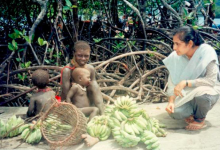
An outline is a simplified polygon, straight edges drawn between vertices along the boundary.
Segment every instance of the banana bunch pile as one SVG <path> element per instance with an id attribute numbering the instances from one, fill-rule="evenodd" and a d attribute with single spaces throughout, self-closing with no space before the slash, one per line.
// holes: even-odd
<path id="1" fill-rule="evenodd" d="M 165 131 L 160 127 L 162 127 L 159 122 L 159 121 L 154 118 L 150 118 L 146 111 L 142 109 L 138 109 L 137 106 L 136 101 L 133 101 L 133 99 L 127 96 L 123 96 L 121 97 L 120 97 L 115 101 L 113 106 L 106 106 L 105 113 L 105 115 L 109 116 L 109 118 L 108 123 L 112 130 L 112 133 L 117 142 L 123 147 L 132 147 L 138 144 L 140 137 L 143 139 L 145 138 L 142 138 L 148 135 L 144 131 L 148 132 L 153 133 L 154 137 L 158 136 L 166 136 L 166 135 Z M 148 148 L 152 147 L 152 149 L 159 147 L 155 145 L 159 144 L 157 142 L 154 146 L 153 142 L 149 143 L 145 141 L 141 140 L 142 142 L 146 142 L 149 147 Z M 153 145 L 151 146 L 148 145 Z"/>
<path id="2" fill-rule="evenodd" d="M 38 124 L 34 126 L 33 124 L 26 124 L 22 126 L 19 129 L 20 134 L 21 132 L 21 138 L 26 142 L 30 144 L 35 144 L 39 143 L 42 137 L 42 135 L 40 129 L 40 121 Z"/>
<path id="3" fill-rule="evenodd" d="M 91 119 L 92 120 L 88 123 L 87 127 L 87 130 L 88 134 L 92 136 L 92 137 L 96 137 L 103 141 L 107 139 L 108 139 L 108 138 L 111 134 L 111 129 L 108 125 L 108 123 L 109 117 L 107 116 L 95 116 L 95 117 Z"/>
<path id="4" fill-rule="evenodd" d="M 142 134 L 141 137 L 141 141 L 145 143 L 147 145 L 146 149 L 147 147 L 147 150 L 158 150 L 160 149 L 159 146 L 160 145 L 158 139 L 156 135 L 150 131 L 145 130 Z"/>
<path id="5" fill-rule="evenodd" d="M 19 130 L 19 126 L 23 124 L 24 122 L 24 120 L 19 117 L 18 119 L 14 114 L 13 116 L 8 119 L 7 123 L 4 123 L 1 119 L 0 124 L 0 137 L 3 138 L 3 136 L 12 137 L 16 136 L 20 134 Z M 9 133 L 6 135 L 4 134 Z"/>
<path id="6" fill-rule="evenodd" d="M 136 146 L 141 139 L 138 137 L 134 135 L 129 134 L 123 130 L 119 127 L 114 127 L 116 128 L 112 129 L 112 133 L 114 137 L 114 138 L 118 144 L 125 148 L 129 147 L 133 147 Z"/>

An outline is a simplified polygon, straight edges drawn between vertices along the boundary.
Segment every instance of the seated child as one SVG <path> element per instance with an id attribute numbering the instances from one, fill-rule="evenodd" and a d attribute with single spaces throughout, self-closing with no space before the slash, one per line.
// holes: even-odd
<path id="1" fill-rule="evenodd" d="M 89 116 L 89 121 L 95 116 L 99 114 L 99 109 L 96 107 L 91 107 L 91 104 L 87 96 L 86 87 L 89 86 L 90 82 L 90 73 L 87 69 L 83 68 L 75 68 L 72 72 L 72 78 L 74 79 L 75 83 L 72 83 L 72 86 L 67 95 L 66 100 L 68 103 L 72 103 L 73 104 L 82 111 L 85 115 L 85 116 Z"/>
<path id="2" fill-rule="evenodd" d="M 30 102 L 27 113 L 27 117 L 32 117 L 37 115 L 41 112 L 46 112 L 50 107 L 53 103 L 55 98 L 55 92 L 50 89 L 47 85 L 49 82 L 49 76 L 48 72 L 40 69 L 39 69 L 35 71 L 34 71 L 32 75 L 32 81 L 35 86 L 37 86 L 38 90 L 38 92 L 33 94 L 30 100 Z"/>

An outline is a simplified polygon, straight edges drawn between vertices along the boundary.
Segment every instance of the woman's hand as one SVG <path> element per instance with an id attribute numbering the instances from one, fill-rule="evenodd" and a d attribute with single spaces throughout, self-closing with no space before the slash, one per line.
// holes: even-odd
<path id="1" fill-rule="evenodd" d="M 169 102 L 165 110 L 170 114 L 170 113 L 174 113 L 174 103 L 173 102 Z"/>
<path id="2" fill-rule="evenodd" d="M 169 102 L 165 110 L 169 113 L 174 113 L 174 103 L 176 96 L 174 95 L 169 97 Z"/>
<path id="3" fill-rule="evenodd" d="M 174 94 L 177 96 L 179 96 L 183 97 L 183 95 L 181 91 L 183 90 L 181 89 L 184 89 L 186 85 L 186 81 L 184 80 L 182 81 L 175 86 L 174 90 Z"/>

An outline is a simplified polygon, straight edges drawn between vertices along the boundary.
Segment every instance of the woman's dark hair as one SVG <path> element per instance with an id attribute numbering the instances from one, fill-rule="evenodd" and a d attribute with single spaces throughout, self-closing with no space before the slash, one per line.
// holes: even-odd
<path id="1" fill-rule="evenodd" d="M 47 71 L 41 69 L 37 69 L 39 70 L 34 71 L 32 75 L 32 80 L 33 84 L 39 88 L 40 89 L 42 89 L 46 87 L 49 82 L 49 75 Z"/>
<path id="2" fill-rule="evenodd" d="M 184 42 L 188 44 L 189 41 L 192 40 L 194 44 L 193 46 L 198 46 L 202 44 L 203 42 L 204 44 L 204 41 L 201 36 L 198 32 L 199 31 L 197 31 L 192 28 L 188 26 L 184 26 L 182 27 L 181 27 L 177 29 L 173 32 L 173 36 L 175 35 L 179 35 L 179 39 Z"/>

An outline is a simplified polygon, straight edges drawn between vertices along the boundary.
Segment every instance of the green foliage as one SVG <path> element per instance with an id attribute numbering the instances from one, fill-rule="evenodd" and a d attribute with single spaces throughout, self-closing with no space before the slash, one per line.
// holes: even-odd
<path id="1" fill-rule="evenodd" d="M 54 54 L 53 57 L 56 58 L 61 58 L 59 57 L 63 54 L 60 52 L 58 54 Z"/>
<path id="2" fill-rule="evenodd" d="M 96 43 L 100 42 L 102 39 L 101 38 L 95 39 L 97 38 L 93 38 L 93 39 L 95 42 Z"/>
<path id="3" fill-rule="evenodd" d="M 193 27 L 192 25 L 193 29 L 198 30 L 198 29 L 202 29 L 204 27 L 195 25 Z"/>
<path id="4" fill-rule="evenodd" d="M 8 48 L 12 51 L 14 51 L 18 49 L 18 46 L 16 41 L 14 40 L 13 39 L 11 44 L 9 41 L 8 46 Z"/>
<path id="5" fill-rule="evenodd" d="M 27 41 L 25 42 L 31 43 L 31 42 L 28 36 L 23 36 L 23 38 Z"/>
<path id="6" fill-rule="evenodd" d="M 24 82 L 25 80 L 26 78 L 27 80 L 27 73 L 21 73 L 23 74 L 18 73 L 18 78 L 19 80 Z M 25 63 L 21 63 L 21 68 L 26 68 L 30 67 L 31 61 L 29 61 Z M 20 58 L 16 58 L 16 59 L 19 63 L 21 61 Z"/>
<path id="7" fill-rule="evenodd" d="M 31 61 L 27 61 L 29 62 L 23 63 L 21 65 L 22 68 L 26 68 L 30 67 Z"/>
<path id="8" fill-rule="evenodd" d="M 71 5 L 73 4 L 69 1 L 71 0 L 65 0 L 66 4 L 66 6 L 63 6 L 63 10 L 64 12 L 68 11 L 72 11 L 72 8 L 77 8 L 77 6 L 75 5 Z"/>
<path id="9" fill-rule="evenodd" d="M 42 46 L 48 43 L 46 42 L 48 41 L 45 41 L 41 38 L 39 36 L 38 40 L 38 44 L 41 46 Z"/>
<path id="10" fill-rule="evenodd" d="M 117 33 L 118 34 L 114 37 L 117 38 L 124 38 L 124 34 L 121 32 Z"/>
<path id="11" fill-rule="evenodd" d="M 20 75 L 22 74 L 18 73 L 18 78 L 19 80 L 24 82 L 25 79 L 27 79 L 27 75 L 26 74 Z"/>
<path id="12" fill-rule="evenodd" d="M 195 13 L 193 11 L 189 13 L 188 12 L 185 7 L 184 9 L 183 7 L 183 13 L 182 18 L 184 22 L 184 24 L 187 24 L 187 20 L 191 20 L 194 19 L 193 14 Z"/>
<path id="13" fill-rule="evenodd" d="M 118 51 L 120 49 L 124 47 L 124 42 L 119 42 L 119 44 L 116 40 L 115 43 L 117 45 L 113 46 L 111 47 L 113 47 L 113 51 L 114 53 Z"/>

